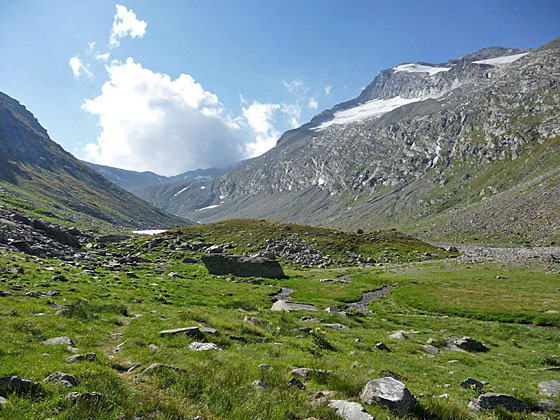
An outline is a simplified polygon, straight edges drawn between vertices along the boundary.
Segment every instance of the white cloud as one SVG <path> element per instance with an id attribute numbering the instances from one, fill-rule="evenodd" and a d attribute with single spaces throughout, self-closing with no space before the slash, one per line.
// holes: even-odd
<path id="1" fill-rule="evenodd" d="M 300 80 L 296 79 L 295 79 L 291 81 L 282 81 L 283 86 L 292 94 L 295 94 L 302 90 L 304 90 L 304 82 Z"/>
<path id="2" fill-rule="evenodd" d="M 255 140 L 246 145 L 247 154 L 250 157 L 258 156 L 275 146 L 277 140 L 280 134 L 273 126 L 275 112 L 281 108 L 280 104 L 262 103 L 255 101 L 250 106 L 242 108 L 244 119 L 255 134 Z M 242 97 L 242 104 L 247 102 Z"/>
<path id="3" fill-rule="evenodd" d="M 297 103 L 291 104 L 283 103 L 281 107 L 282 112 L 288 116 L 290 122 L 291 128 L 296 128 L 300 126 L 299 120 L 301 116 L 301 99 L 295 102 Z"/>
<path id="4" fill-rule="evenodd" d="M 93 74 L 89 69 L 89 65 L 86 65 L 76 56 L 69 59 L 69 64 L 75 77 L 80 77 L 81 74 L 85 74 L 88 78 L 93 78 Z"/>
<path id="5" fill-rule="evenodd" d="M 256 108 L 248 107 L 246 121 L 258 136 L 254 141 L 227 116 L 221 103 L 215 95 L 207 91 L 189 75 L 183 74 L 173 81 L 168 75 L 152 72 L 130 58 L 124 63 L 117 63 L 107 66 L 109 80 L 104 84 L 100 95 L 93 99 L 86 100 L 82 107 L 85 111 L 98 116 L 101 132 L 95 144 L 88 144 L 85 149 L 87 159 L 103 164 L 139 171 L 150 170 L 167 175 L 177 174 L 187 170 L 228 164 L 264 149 L 262 142 L 267 140 L 266 136 L 271 134 L 271 129 L 266 123 L 270 111 L 257 112 Z"/>
<path id="6" fill-rule="evenodd" d="M 88 45 L 88 49 L 89 51 L 93 51 L 93 50 L 95 47 L 96 43 L 93 41 L 91 42 L 89 42 Z"/>
<path id="7" fill-rule="evenodd" d="M 109 42 L 111 48 L 120 46 L 120 39 L 129 36 L 132 38 L 143 37 L 146 31 L 147 23 L 142 20 L 138 20 L 135 13 L 124 6 L 116 3 L 116 13 L 114 16 L 113 26 Z"/>
<path id="8" fill-rule="evenodd" d="M 308 103 L 307 105 L 309 109 L 316 110 L 318 109 L 318 101 L 314 98 L 309 98 Z"/>
<path id="9" fill-rule="evenodd" d="M 110 53 L 108 52 L 103 54 L 98 54 L 96 55 L 96 59 L 102 61 L 106 62 L 109 58 L 110 57 Z"/>
<path id="10" fill-rule="evenodd" d="M 332 86 L 333 85 L 326 85 L 324 89 L 325 95 L 329 96 L 331 92 Z"/>

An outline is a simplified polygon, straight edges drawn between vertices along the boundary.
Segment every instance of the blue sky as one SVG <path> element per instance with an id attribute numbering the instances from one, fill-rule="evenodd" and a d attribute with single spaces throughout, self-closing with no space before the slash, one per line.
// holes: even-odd
<path id="1" fill-rule="evenodd" d="M 20 101 L 33 112 L 55 141 L 77 156 L 128 169 L 150 170 L 169 175 L 200 167 L 223 164 L 265 151 L 284 130 L 306 122 L 320 111 L 357 95 L 380 71 L 403 62 L 420 61 L 439 63 L 488 46 L 535 48 L 560 35 L 560 1 L 513 1 L 397 1 L 324 0 L 164 1 L 143 0 L 117 1 L 0 1 L 0 90 Z M 111 33 L 119 45 L 110 45 Z M 118 16 L 116 4 L 124 6 Z M 69 65 L 73 57 L 76 73 Z M 111 53 L 106 62 L 102 56 Z"/>

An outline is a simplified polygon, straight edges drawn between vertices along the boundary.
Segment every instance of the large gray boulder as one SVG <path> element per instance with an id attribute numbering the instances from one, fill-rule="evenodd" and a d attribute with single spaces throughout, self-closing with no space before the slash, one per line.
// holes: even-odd
<path id="1" fill-rule="evenodd" d="M 79 385 L 80 383 L 78 379 L 74 376 L 61 372 L 54 372 L 45 378 L 42 382 L 45 383 L 51 382 L 57 384 L 62 385 L 68 388 Z"/>
<path id="2" fill-rule="evenodd" d="M 374 417 L 367 413 L 364 408 L 361 404 L 355 402 L 351 402 L 344 400 L 328 400 L 328 406 L 336 411 L 337 415 L 346 420 L 374 420 Z"/>
<path id="3" fill-rule="evenodd" d="M 286 277 L 280 265 L 277 260 L 259 257 L 250 257 L 246 256 L 222 253 L 213 253 L 211 254 L 204 254 L 201 258 L 206 267 L 211 274 L 222 275 L 230 274 L 241 277 L 260 277 L 280 279 Z"/>
<path id="4" fill-rule="evenodd" d="M 490 351 L 484 344 L 477 340 L 470 337 L 463 337 L 453 341 L 453 344 L 463 350 L 471 352 L 485 352 Z"/>
<path id="5" fill-rule="evenodd" d="M 41 392 L 41 386 L 29 380 L 19 378 L 18 376 L 7 376 L 5 377 L 0 377 L 0 396 L 4 397 L 8 397 L 12 393 L 19 395 L 35 394 Z"/>
<path id="6" fill-rule="evenodd" d="M 551 380 L 553 381 L 548 381 L 542 382 L 538 384 L 539 393 L 542 395 L 552 397 L 556 397 L 560 395 L 560 382 L 555 380 Z"/>
<path id="7" fill-rule="evenodd" d="M 504 394 L 490 393 L 486 393 L 479 396 L 477 403 L 480 408 L 489 410 L 493 410 L 499 407 L 502 407 L 508 411 L 513 412 L 524 412 L 528 411 L 527 406 L 520 400 L 514 397 Z"/>
<path id="8" fill-rule="evenodd" d="M 381 378 L 373 380 L 367 383 L 361 392 L 360 397 L 363 403 L 368 405 L 372 405 L 376 404 L 383 405 L 401 415 L 407 415 L 416 403 L 415 397 L 402 382 L 390 377 Z"/>
<path id="9" fill-rule="evenodd" d="M 274 311 L 284 311 L 288 312 L 293 311 L 317 311 L 316 307 L 313 304 L 300 302 L 294 302 L 290 301 L 278 300 L 272 305 L 271 310 Z"/>

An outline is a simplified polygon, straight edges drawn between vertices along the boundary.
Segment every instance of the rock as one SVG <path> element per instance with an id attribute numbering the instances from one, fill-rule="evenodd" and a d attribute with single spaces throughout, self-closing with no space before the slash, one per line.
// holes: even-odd
<path id="1" fill-rule="evenodd" d="M 165 364 L 157 363 L 153 363 L 142 371 L 141 374 L 152 373 L 156 373 L 165 370 L 169 370 L 178 372 L 182 371 L 182 370 L 173 366 Z"/>
<path id="2" fill-rule="evenodd" d="M 127 272 L 126 275 L 127 278 L 130 279 L 139 279 L 139 276 L 137 275 L 133 272 Z"/>
<path id="3" fill-rule="evenodd" d="M 486 352 L 490 350 L 487 347 L 479 341 L 475 339 L 468 337 L 463 337 L 453 341 L 453 344 L 463 350 L 471 352 Z"/>
<path id="4" fill-rule="evenodd" d="M 303 316 L 305 317 L 301 317 L 299 321 L 302 322 L 307 322 L 322 323 L 324 320 L 320 318 L 312 317 L 311 317 Z"/>
<path id="5" fill-rule="evenodd" d="M 189 264 L 193 264 L 198 263 L 201 261 L 195 258 L 190 257 L 186 257 L 181 261 L 184 263 Z"/>
<path id="6" fill-rule="evenodd" d="M 405 333 L 405 331 L 400 330 L 388 336 L 391 339 L 405 340 L 407 337 Z"/>
<path id="7" fill-rule="evenodd" d="M 251 323 L 256 326 L 261 325 L 261 321 L 258 318 L 246 315 L 243 321 L 246 322 Z"/>
<path id="8" fill-rule="evenodd" d="M 407 415 L 413 407 L 416 402 L 415 398 L 403 383 L 391 377 L 386 377 L 370 381 L 365 386 L 360 394 L 360 397 L 363 403 L 368 405 L 379 404 L 385 406 L 403 416 Z"/>
<path id="9" fill-rule="evenodd" d="M 46 340 L 42 342 L 42 345 L 59 345 L 74 346 L 73 342 L 70 338 L 65 336 L 60 336 L 62 337 L 57 337 Z"/>
<path id="10" fill-rule="evenodd" d="M 325 312 L 332 313 L 337 313 L 342 312 L 341 309 L 336 308 L 332 307 L 327 307 L 325 310 Z"/>
<path id="11" fill-rule="evenodd" d="M 345 325 L 337 323 L 332 323 L 334 324 L 326 324 L 322 325 L 326 328 L 337 329 L 343 329 L 348 328 Z"/>
<path id="12" fill-rule="evenodd" d="M 206 343 L 194 342 L 189 345 L 189 349 L 197 351 L 205 351 L 212 350 L 221 351 L 223 350 L 216 345 L 217 344 L 211 343 Z"/>
<path id="13" fill-rule="evenodd" d="M 544 400 L 539 400 L 537 404 L 539 408 L 541 411 L 550 412 L 554 412 L 559 411 L 559 404 L 555 401 L 548 399 L 542 399 Z"/>
<path id="14" fill-rule="evenodd" d="M 199 330 L 204 334 L 216 335 L 217 334 L 217 330 L 213 328 L 201 326 L 200 328 L 199 326 Z"/>
<path id="15" fill-rule="evenodd" d="M 527 408 L 525 404 L 520 400 L 514 397 L 507 395 L 503 394 L 491 393 L 487 393 L 480 395 L 477 401 L 480 408 L 485 409 L 492 410 L 497 408 L 502 407 L 508 411 L 513 412 L 526 412 Z"/>
<path id="16" fill-rule="evenodd" d="M 429 344 L 426 344 L 422 346 L 425 351 L 430 354 L 442 354 L 442 351 L 435 347 Z"/>
<path id="17" fill-rule="evenodd" d="M 87 392 L 85 393 L 73 392 L 67 395 L 66 399 L 72 402 L 79 402 L 96 403 L 106 398 L 103 394 L 98 392 Z"/>
<path id="18" fill-rule="evenodd" d="M 317 310 L 313 304 L 297 302 L 290 302 L 281 300 L 277 300 L 270 309 L 273 311 L 317 311 Z"/>
<path id="19" fill-rule="evenodd" d="M 560 395 L 560 382 L 555 380 L 551 380 L 553 381 L 548 381 L 542 382 L 538 384 L 538 389 L 540 394 L 546 396 L 552 397 L 556 397 Z"/>
<path id="20" fill-rule="evenodd" d="M 288 387 L 296 387 L 303 390 L 304 388 L 305 390 L 305 385 L 298 379 L 296 377 L 292 377 L 290 381 L 287 383 Z"/>
<path id="21" fill-rule="evenodd" d="M 171 280 L 178 279 L 184 279 L 184 277 L 179 274 L 175 272 L 170 272 L 169 274 L 168 272 L 168 276 Z"/>
<path id="22" fill-rule="evenodd" d="M 384 343 L 380 342 L 376 344 L 376 348 L 379 350 L 388 352 L 392 352 L 391 351 Z"/>
<path id="23" fill-rule="evenodd" d="M 294 376 L 298 376 L 307 381 L 310 377 L 313 371 L 313 369 L 307 368 L 297 368 L 290 371 L 290 375 Z"/>
<path id="24" fill-rule="evenodd" d="M 469 377 L 460 384 L 462 387 L 469 388 L 481 388 L 489 383 L 485 382 L 481 382 L 475 379 Z"/>
<path id="25" fill-rule="evenodd" d="M 379 373 L 384 377 L 388 377 L 398 380 L 396 381 L 401 381 L 405 380 L 405 377 L 397 373 L 390 370 L 383 370 Z"/>
<path id="26" fill-rule="evenodd" d="M 40 385 L 32 382 L 31 380 L 22 379 L 17 376 L 6 376 L 4 377 L 0 377 L 0 396 L 7 397 L 13 393 L 17 395 L 31 395 L 35 394 L 40 393 L 41 389 Z"/>
<path id="27" fill-rule="evenodd" d="M 65 361 L 67 363 L 72 363 L 80 361 L 95 361 L 96 359 L 96 354 L 94 353 L 88 353 L 86 354 L 79 354 L 66 358 Z"/>
<path id="28" fill-rule="evenodd" d="M 58 372 L 54 372 L 45 378 L 42 382 L 45 383 L 51 382 L 53 383 L 62 385 L 68 388 L 79 385 L 79 380 L 74 376 L 70 375 L 66 373 Z"/>
<path id="29" fill-rule="evenodd" d="M 260 380 L 255 380 L 252 384 L 253 387 L 259 392 L 264 392 L 267 388 L 271 387 L 267 383 L 259 379 Z"/>
<path id="30" fill-rule="evenodd" d="M 180 334 L 186 335 L 192 337 L 203 337 L 203 335 L 199 328 L 199 327 L 194 326 L 196 327 L 191 327 L 177 328 L 168 330 L 164 330 L 159 332 L 160 336 L 164 337 L 168 336 L 172 336 Z"/>
<path id="31" fill-rule="evenodd" d="M 0 396 L 0 408 L 8 403 L 8 400 L 5 398 Z"/>
<path id="32" fill-rule="evenodd" d="M 328 406 L 336 411 L 337 415 L 342 418 L 346 420 L 374 420 L 374 417 L 367 413 L 363 406 L 359 403 L 342 400 L 328 400 Z"/>
<path id="33" fill-rule="evenodd" d="M 263 363 L 258 366 L 261 368 L 268 369 L 270 369 L 268 370 L 273 369 L 272 365 L 265 363 Z"/>
<path id="34" fill-rule="evenodd" d="M 277 260 L 258 257 L 248 257 L 239 255 L 219 253 L 213 254 L 203 254 L 202 260 L 208 270 L 212 274 L 221 275 L 230 274 L 241 277 L 260 277 L 280 279 L 286 277 L 280 265 Z"/>

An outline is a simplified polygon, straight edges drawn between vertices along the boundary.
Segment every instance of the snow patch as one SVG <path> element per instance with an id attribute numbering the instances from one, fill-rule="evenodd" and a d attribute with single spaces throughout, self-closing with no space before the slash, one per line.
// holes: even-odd
<path id="1" fill-rule="evenodd" d="M 202 208 L 196 210 L 196 211 L 200 211 L 216 208 L 220 206 L 222 204 L 214 204 L 216 205 L 212 205 Z"/>
<path id="2" fill-rule="evenodd" d="M 474 61 L 472 62 L 475 64 L 484 64 L 496 66 L 499 65 L 508 64 L 513 62 L 530 53 L 522 53 L 520 54 L 497 57 L 489 59 Z"/>
<path id="3" fill-rule="evenodd" d="M 206 189 L 206 186 L 201 186 L 200 189 L 202 190 Z"/>
<path id="4" fill-rule="evenodd" d="M 175 197 L 187 190 L 189 188 L 188 186 L 184 188 L 179 191 L 172 196 Z"/>
<path id="5" fill-rule="evenodd" d="M 153 229 L 151 230 L 139 230 L 133 231 L 133 233 L 143 235 L 154 235 L 166 232 L 168 230 L 161 230 Z"/>
<path id="6" fill-rule="evenodd" d="M 379 117 L 404 105 L 429 99 L 429 97 L 410 98 L 406 99 L 399 96 L 389 99 L 375 99 L 343 111 L 335 112 L 332 120 L 324 122 L 313 129 L 316 130 L 322 130 L 334 124 L 345 124 L 371 118 Z"/>
<path id="7" fill-rule="evenodd" d="M 444 67 L 438 67 L 430 66 L 414 63 L 408 64 L 403 64 L 396 67 L 392 70 L 396 73 L 398 72 L 417 73 L 427 73 L 431 76 L 438 73 L 443 72 L 447 72 L 452 68 Z"/>

